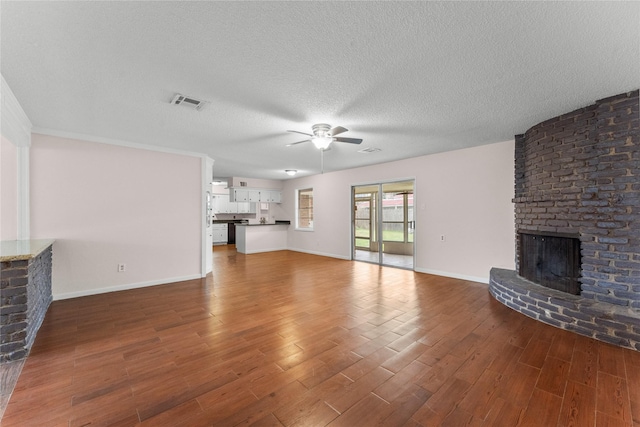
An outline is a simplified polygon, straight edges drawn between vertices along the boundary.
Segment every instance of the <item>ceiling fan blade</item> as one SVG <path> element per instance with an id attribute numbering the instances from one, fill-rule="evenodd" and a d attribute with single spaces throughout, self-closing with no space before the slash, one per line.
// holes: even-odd
<path id="1" fill-rule="evenodd" d="M 349 130 L 341 126 L 337 126 L 333 128 L 332 128 L 329 133 L 332 136 L 334 136 L 348 131 Z"/>
<path id="2" fill-rule="evenodd" d="M 306 142 L 310 142 L 311 141 L 309 138 L 308 140 L 304 140 L 288 144 L 285 146 L 291 146 L 299 144 Z"/>
<path id="3" fill-rule="evenodd" d="M 356 138 L 351 138 L 337 137 L 333 139 L 336 141 L 355 144 L 359 144 L 364 140 Z"/>
<path id="4" fill-rule="evenodd" d="M 287 132 L 290 132 L 297 133 L 309 136 L 313 137 L 312 136 L 314 135 L 307 133 L 294 130 L 287 130 Z"/>

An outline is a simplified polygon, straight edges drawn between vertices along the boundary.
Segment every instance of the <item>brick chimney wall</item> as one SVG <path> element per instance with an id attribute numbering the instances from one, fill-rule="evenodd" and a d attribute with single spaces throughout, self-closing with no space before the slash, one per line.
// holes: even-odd
<path id="1" fill-rule="evenodd" d="M 594 104 L 540 123 L 515 139 L 515 194 L 516 254 L 520 253 L 518 232 L 558 233 L 578 236 L 581 242 L 581 297 L 593 300 L 640 310 L 640 123 L 639 90 L 599 100 Z M 516 271 L 520 261 L 516 258 Z"/>

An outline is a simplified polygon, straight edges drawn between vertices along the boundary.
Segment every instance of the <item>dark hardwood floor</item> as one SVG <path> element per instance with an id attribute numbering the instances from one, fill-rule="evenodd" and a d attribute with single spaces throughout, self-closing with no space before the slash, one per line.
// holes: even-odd
<path id="1" fill-rule="evenodd" d="M 616 347 L 541 324 L 501 305 L 490 296 L 486 285 L 373 265 L 285 251 L 247 255 L 237 254 L 232 246 L 214 248 L 214 276 L 199 280 L 53 302 L 5 412 L 2 426 L 326 426 L 640 426 L 640 353 Z"/>

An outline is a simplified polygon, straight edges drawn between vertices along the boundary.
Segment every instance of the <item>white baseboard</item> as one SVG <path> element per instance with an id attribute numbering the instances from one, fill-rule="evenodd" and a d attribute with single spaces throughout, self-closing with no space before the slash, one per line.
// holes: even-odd
<path id="1" fill-rule="evenodd" d="M 199 275 L 190 275 L 192 276 L 177 277 L 151 281 L 127 284 L 110 287 L 92 289 L 74 292 L 55 294 L 53 296 L 53 301 L 80 297 L 100 294 L 119 291 L 135 289 L 140 288 L 160 285 L 203 278 Z"/>

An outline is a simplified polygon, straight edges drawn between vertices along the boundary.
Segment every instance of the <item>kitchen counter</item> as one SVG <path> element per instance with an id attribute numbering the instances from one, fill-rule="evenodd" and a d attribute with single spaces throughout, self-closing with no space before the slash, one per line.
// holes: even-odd
<path id="1" fill-rule="evenodd" d="M 54 243 L 54 240 L 42 239 L 40 240 L 23 240 L 1 241 L 0 244 L 0 262 L 12 261 L 27 260 L 37 256 Z"/>
<path id="2" fill-rule="evenodd" d="M 277 221 L 276 223 L 266 224 L 248 224 L 246 223 L 236 224 L 236 248 L 239 253 L 249 254 L 254 253 L 274 251 L 287 249 L 287 231 L 291 221 Z"/>
<path id="3" fill-rule="evenodd" d="M 288 220 L 276 220 L 275 223 L 238 223 L 235 225 L 240 226 L 261 226 L 280 225 L 290 225 L 291 222 Z"/>

